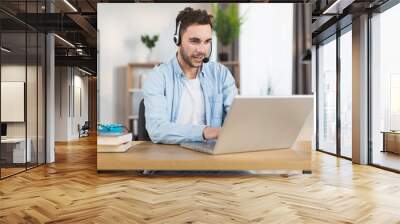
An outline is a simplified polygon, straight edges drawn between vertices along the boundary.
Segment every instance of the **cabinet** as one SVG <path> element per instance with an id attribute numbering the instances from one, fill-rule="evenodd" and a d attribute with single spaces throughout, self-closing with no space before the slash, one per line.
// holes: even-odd
<path id="1" fill-rule="evenodd" d="M 387 132 L 382 132 L 383 134 L 383 151 L 381 152 L 390 152 L 400 154 L 400 132 L 389 131 Z"/>

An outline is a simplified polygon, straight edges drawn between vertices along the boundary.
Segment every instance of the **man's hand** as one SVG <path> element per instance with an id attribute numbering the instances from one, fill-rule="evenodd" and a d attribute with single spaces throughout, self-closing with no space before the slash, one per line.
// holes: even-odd
<path id="1" fill-rule="evenodd" d="M 203 135 L 204 139 L 208 140 L 209 139 L 217 139 L 219 135 L 220 129 L 222 128 L 215 128 L 209 127 L 205 127 L 203 130 Z"/>

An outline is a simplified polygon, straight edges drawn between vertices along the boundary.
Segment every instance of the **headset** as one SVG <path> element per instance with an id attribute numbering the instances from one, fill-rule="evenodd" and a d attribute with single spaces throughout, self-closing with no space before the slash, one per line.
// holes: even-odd
<path id="1" fill-rule="evenodd" d="M 174 37 L 173 35 L 173 40 L 176 45 L 179 46 L 181 43 L 180 33 L 181 21 L 179 21 L 176 27 Z M 211 43 L 209 56 L 204 58 L 203 61 L 203 63 L 205 63 L 209 62 L 210 56 L 211 58 L 212 48 L 212 43 Z"/>

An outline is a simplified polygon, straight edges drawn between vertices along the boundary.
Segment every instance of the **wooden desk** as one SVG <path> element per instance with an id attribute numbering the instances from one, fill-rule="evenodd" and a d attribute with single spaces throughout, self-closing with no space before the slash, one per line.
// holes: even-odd
<path id="1" fill-rule="evenodd" d="M 176 145 L 168 145 L 154 144 L 150 142 L 134 142 L 134 146 L 126 152 L 120 153 L 97 153 L 97 171 L 116 170 L 302 170 L 307 172 L 311 170 L 311 146 L 310 142 L 298 142 L 292 147 L 293 148 L 231 154 L 217 155 L 210 155 L 186 149 Z"/>

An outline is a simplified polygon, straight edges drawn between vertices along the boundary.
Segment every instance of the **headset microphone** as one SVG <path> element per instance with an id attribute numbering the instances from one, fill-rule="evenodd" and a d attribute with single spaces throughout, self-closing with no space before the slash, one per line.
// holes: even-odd
<path id="1" fill-rule="evenodd" d="M 212 50 L 212 42 L 210 46 L 210 51 L 209 56 L 204 58 L 203 61 L 203 63 L 208 63 L 211 56 Z"/>

